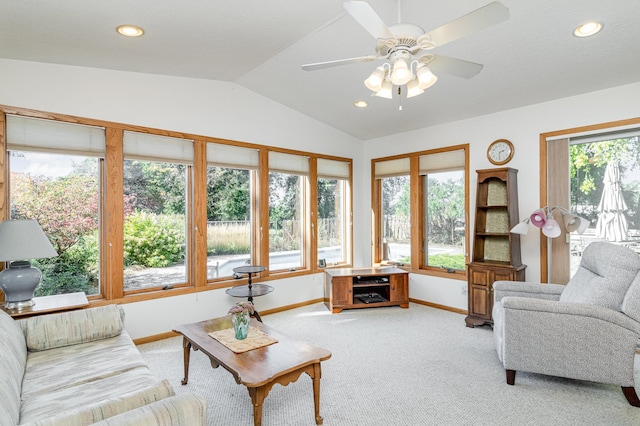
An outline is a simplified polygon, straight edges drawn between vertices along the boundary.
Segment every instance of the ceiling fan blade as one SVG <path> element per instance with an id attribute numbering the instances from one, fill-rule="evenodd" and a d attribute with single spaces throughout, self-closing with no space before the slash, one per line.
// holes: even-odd
<path id="1" fill-rule="evenodd" d="M 395 40 L 396 38 L 377 14 L 366 1 L 346 1 L 343 5 L 346 11 L 366 30 L 374 37 L 377 39 L 390 39 Z"/>
<path id="2" fill-rule="evenodd" d="M 371 62 L 381 57 L 374 55 L 372 56 L 366 56 L 337 60 L 317 63 L 309 64 L 302 65 L 302 69 L 306 71 L 310 71 L 327 68 L 344 65 L 361 62 Z"/>
<path id="3" fill-rule="evenodd" d="M 429 40 L 436 46 L 440 46 L 467 36 L 473 33 L 489 27 L 509 19 L 509 9 L 498 2 L 493 2 L 487 5 L 465 15 L 426 34 L 425 37 Z"/>
<path id="4" fill-rule="evenodd" d="M 483 65 L 476 63 L 459 59 L 446 56 L 435 55 L 434 59 L 428 63 L 429 68 L 437 75 L 440 72 L 453 75 L 460 77 L 469 79 L 475 76 L 483 69 Z"/>

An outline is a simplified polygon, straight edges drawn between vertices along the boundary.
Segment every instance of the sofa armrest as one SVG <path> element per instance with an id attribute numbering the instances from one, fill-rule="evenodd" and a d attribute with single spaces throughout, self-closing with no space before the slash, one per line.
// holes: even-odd
<path id="1" fill-rule="evenodd" d="M 557 284 L 543 284 L 535 282 L 501 281 L 496 281 L 493 283 L 494 295 L 494 302 L 499 302 L 504 297 L 512 296 L 519 297 L 540 299 L 549 300 L 559 300 L 561 294 L 566 286 Z"/>
<path id="2" fill-rule="evenodd" d="M 41 351 L 58 347 L 67 346 L 114 337 L 122 333 L 123 326 L 124 310 L 118 305 L 108 305 L 99 307 L 27 318 L 18 321 L 25 336 L 28 351 Z"/>
<path id="3" fill-rule="evenodd" d="M 193 393 L 186 393 L 166 398 L 158 401 L 98 422 L 94 425 L 107 426 L 171 426 L 175 425 L 206 426 L 206 402 L 204 398 L 197 394 Z"/>

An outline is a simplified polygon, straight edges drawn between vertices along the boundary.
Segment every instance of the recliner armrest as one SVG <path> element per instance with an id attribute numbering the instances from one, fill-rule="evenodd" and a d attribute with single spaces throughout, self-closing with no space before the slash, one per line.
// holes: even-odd
<path id="1" fill-rule="evenodd" d="M 560 302 L 556 301 L 522 297 L 504 297 L 501 302 L 504 309 L 509 309 L 525 311 L 533 311 L 541 313 L 548 313 L 582 317 L 586 319 L 597 319 L 611 323 L 624 328 L 640 336 L 640 323 L 620 312 L 609 309 L 601 306 L 589 304 Z"/>
<path id="2" fill-rule="evenodd" d="M 565 285 L 553 284 L 545 284 L 534 282 L 502 281 L 496 281 L 493 283 L 494 295 L 494 302 L 499 302 L 504 297 L 512 296 L 537 299 L 552 300 L 557 301 L 565 288 Z"/>

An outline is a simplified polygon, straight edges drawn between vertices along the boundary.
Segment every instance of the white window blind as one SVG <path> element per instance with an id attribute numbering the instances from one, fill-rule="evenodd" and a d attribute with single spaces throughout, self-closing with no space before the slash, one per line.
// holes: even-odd
<path id="1" fill-rule="evenodd" d="M 193 162 L 194 152 L 193 141 L 184 139 L 137 132 L 125 131 L 123 150 L 126 159 L 133 159 L 151 161 L 161 161 L 165 162 L 189 164 Z"/>
<path id="2" fill-rule="evenodd" d="M 317 161 L 317 174 L 319 178 L 336 179 L 343 179 L 347 180 L 350 176 L 350 170 L 348 162 L 318 158 Z"/>
<path id="3" fill-rule="evenodd" d="M 309 159 L 305 156 L 269 151 L 269 170 L 275 172 L 296 174 L 305 175 L 309 175 Z"/>
<path id="4" fill-rule="evenodd" d="M 425 175 L 430 173 L 450 171 L 464 169 L 465 163 L 465 155 L 464 150 L 456 150 L 452 151 L 448 151 L 424 155 L 420 156 L 419 161 L 419 170 L 421 175 Z"/>
<path id="5" fill-rule="evenodd" d="M 410 172 L 410 159 L 407 157 L 393 160 L 381 161 L 375 162 L 375 178 L 377 179 L 398 176 L 408 175 Z"/>
<path id="6" fill-rule="evenodd" d="M 207 161 L 208 165 L 213 166 L 229 168 L 257 170 L 259 167 L 259 150 L 229 145 L 214 143 L 207 143 Z"/>
<path id="7" fill-rule="evenodd" d="M 7 115 L 7 149 L 14 151 L 46 151 L 98 157 L 103 157 L 105 152 L 105 128 L 34 118 L 11 115 Z"/>

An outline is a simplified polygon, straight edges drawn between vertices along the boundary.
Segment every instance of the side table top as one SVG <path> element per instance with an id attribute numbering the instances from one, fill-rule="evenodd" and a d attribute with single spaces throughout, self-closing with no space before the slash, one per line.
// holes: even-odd
<path id="1" fill-rule="evenodd" d="M 266 267 L 258 265 L 245 265 L 247 266 L 242 266 L 234 268 L 233 269 L 234 273 L 245 274 L 250 274 L 262 272 L 266 270 Z"/>
<path id="2" fill-rule="evenodd" d="M 49 313 L 59 312 L 69 310 L 77 309 L 89 306 L 89 303 L 86 294 L 82 292 L 45 296 L 33 297 L 35 305 L 18 310 L 10 310 L 2 307 L 3 310 L 8 313 L 11 317 L 16 318 L 32 316 Z"/>
<path id="3" fill-rule="evenodd" d="M 256 297 L 260 296 L 265 295 L 273 291 L 273 287 L 265 284 L 253 284 L 250 290 L 248 285 L 244 285 L 231 287 L 226 290 L 227 294 L 233 297 Z"/>

